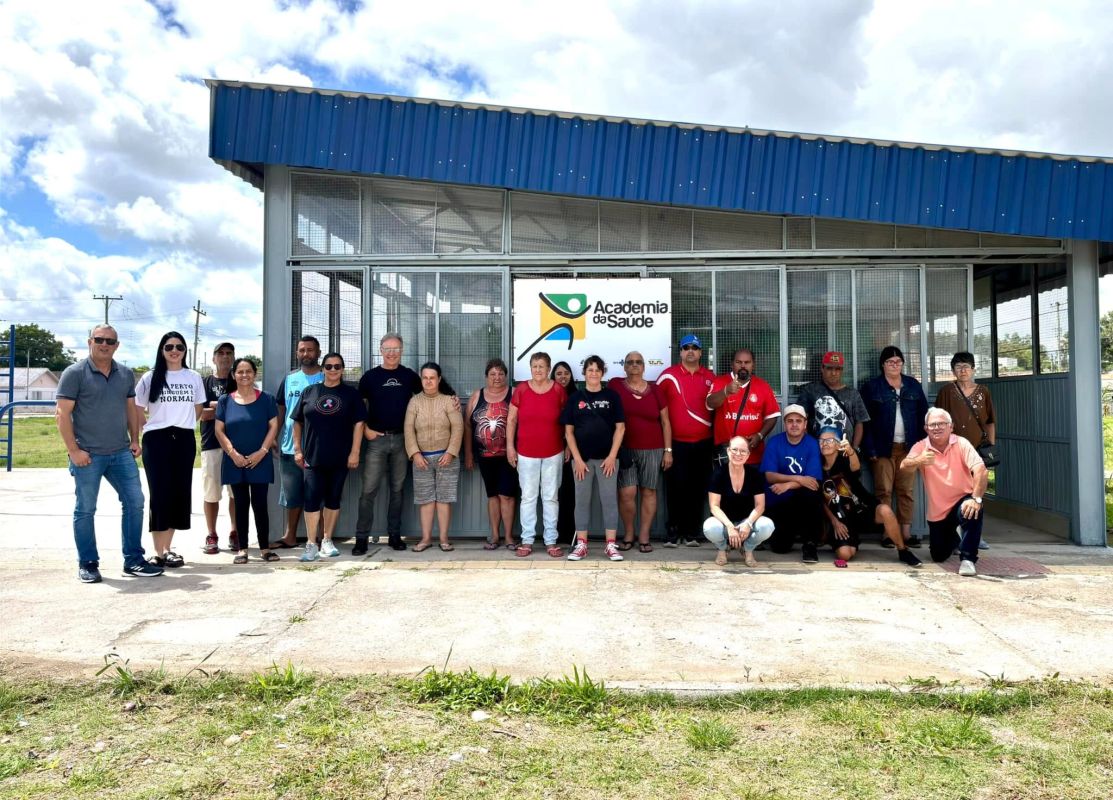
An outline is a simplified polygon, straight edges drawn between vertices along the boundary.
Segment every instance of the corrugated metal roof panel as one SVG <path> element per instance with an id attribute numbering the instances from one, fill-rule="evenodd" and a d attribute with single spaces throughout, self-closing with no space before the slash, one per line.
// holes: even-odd
<path id="1" fill-rule="evenodd" d="M 609 199 L 727 210 L 824 217 L 1057 238 L 1113 240 L 1113 162 L 1106 159 L 992 151 L 596 117 L 371 95 L 212 81 L 210 157 L 261 188 L 261 165 L 270 164 Z"/>

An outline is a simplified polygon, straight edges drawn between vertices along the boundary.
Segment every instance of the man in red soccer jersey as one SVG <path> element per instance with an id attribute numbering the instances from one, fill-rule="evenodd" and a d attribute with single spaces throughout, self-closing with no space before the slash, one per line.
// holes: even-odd
<path id="1" fill-rule="evenodd" d="M 755 360 L 752 351 L 747 348 L 740 348 L 734 353 L 730 372 L 715 379 L 706 401 L 706 407 L 713 412 L 713 441 L 721 456 L 720 463 L 725 464 L 727 442 L 737 434 L 747 438 L 750 452 L 746 464 L 760 464 L 764 448 L 764 442 L 774 428 L 781 412 L 775 395 L 769 384 L 754 374 Z"/>

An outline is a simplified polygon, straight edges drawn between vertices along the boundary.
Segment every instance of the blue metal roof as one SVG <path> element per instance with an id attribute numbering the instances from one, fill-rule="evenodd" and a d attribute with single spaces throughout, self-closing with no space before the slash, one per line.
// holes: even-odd
<path id="1" fill-rule="evenodd" d="M 1108 159 L 997 151 L 623 119 L 278 86 L 211 81 L 210 157 L 261 188 L 263 165 L 267 164 L 598 198 L 726 210 L 834 218 L 1033 236 L 1113 241 L 1113 163 Z"/>

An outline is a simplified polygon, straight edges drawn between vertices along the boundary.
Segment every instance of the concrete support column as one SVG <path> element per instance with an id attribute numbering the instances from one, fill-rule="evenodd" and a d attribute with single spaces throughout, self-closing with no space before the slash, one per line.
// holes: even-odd
<path id="1" fill-rule="evenodd" d="M 1105 546 L 1106 538 L 1101 387 L 1098 277 L 1098 242 L 1076 240 L 1071 242 L 1071 250 L 1067 260 L 1067 283 L 1069 308 L 1070 386 L 1073 405 L 1071 412 L 1071 438 L 1075 455 L 1071 465 L 1074 490 L 1070 535 L 1073 542 L 1080 545 Z"/>
<path id="2" fill-rule="evenodd" d="M 292 310 L 290 299 L 290 272 L 286 264 L 290 246 L 290 171 L 288 167 L 267 165 L 264 174 L 264 216 L 263 331 L 262 348 L 264 368 L 263 390 L 274 394 L 285 374 L 289 371 Z M 285 527 L 285 510 L 278 506 L 279 493 L 277 483 L 269 494 L 270 528 L 269 535 L 272 542 L 282 537 Z M 245 352 L 255 348 L 244 347 Z"/>

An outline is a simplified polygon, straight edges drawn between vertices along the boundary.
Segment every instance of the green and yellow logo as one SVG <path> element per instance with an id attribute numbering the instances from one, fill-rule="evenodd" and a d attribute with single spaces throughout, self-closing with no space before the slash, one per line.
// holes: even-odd
<path id="1" fill-rule="evenodd" d="M 547 341 L 565 345 L 569 351 L 577 339 L 583 340 L 586 336 L 586 317 L 589 307 L 586 294 L 578 293 L 561 294 L 540 292 L 538 296 L 541 303 L 540 324 L 541 335 L 523 351 L 518 360 L 523 360 L 540 342 Z"/>

